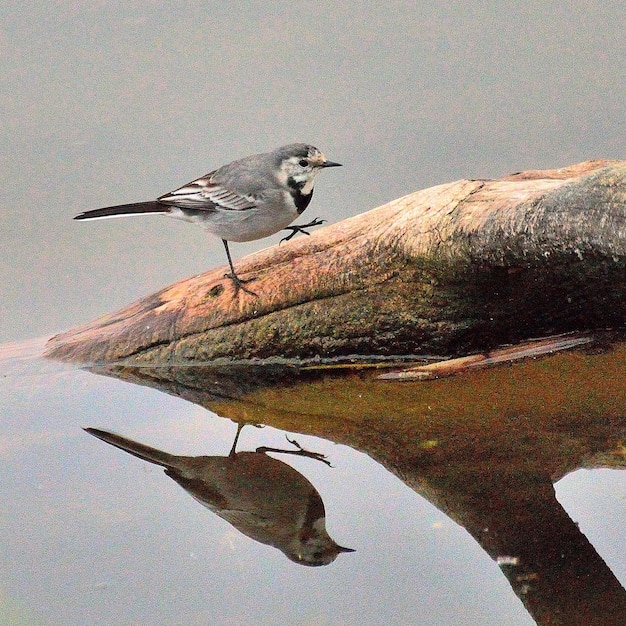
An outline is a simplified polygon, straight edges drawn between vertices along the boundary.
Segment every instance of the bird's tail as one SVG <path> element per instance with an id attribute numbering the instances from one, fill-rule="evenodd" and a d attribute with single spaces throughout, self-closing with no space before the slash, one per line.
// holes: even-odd
<path id="1" fill-rule="evenodd" d="M 87 211 L 75 216 L 74 219 L 79 220 L 87 220 L 100 219 L 125 216 L 155 214 L 162 214 L 167 213 L 171 210 L 166 204 L 155 201 L 143 202 L 113 206 Z"/>
<path id="2" fill-rule="evenodd" d="M 107 431 L 93 428 L 85 428 L 84 430 L 90 434 L 122 450 L 151 463 L 166 467 L 170 467 L 174 464 L 175 456 L 124 437 Z"/>

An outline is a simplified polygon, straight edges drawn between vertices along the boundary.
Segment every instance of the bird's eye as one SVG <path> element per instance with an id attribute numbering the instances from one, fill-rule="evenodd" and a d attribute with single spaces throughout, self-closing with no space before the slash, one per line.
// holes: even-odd
<path id="1" fill-rule="evenodd" d="M 309 164 L 308 160 L 304 159 L 303 159 L 299 161 L 299 165 L 302 167 L 307 167 Z"/>

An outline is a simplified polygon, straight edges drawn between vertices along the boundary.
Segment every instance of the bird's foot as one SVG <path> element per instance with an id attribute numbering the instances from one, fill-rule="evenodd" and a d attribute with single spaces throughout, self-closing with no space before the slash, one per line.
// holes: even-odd
<path id="1" fill-rule="evenodd" d="M 309 236 L 311 234 L 305 229 L 320 225 L 326 222 L 326 220 L 316 218 L 308 224 L 300 225 L 294 225 L 285 227 L 283 230 L 292 230 L 291 234 L 281 239 L 279 243 L 281 243 L 284 241 L 288 241 L 292 238 L 299 232 Z"/>
<path id="2" fill-rule="evenodd" d="M 245 285 L 250 282 L 257 280 L 257 277 L 253 277 L 248 279 L 243 279 L 238 276 L 234 272 L 224 274 L 224 278 L 228 278 L 234 283 L 235 291 L 233 297 L 237 295 L 240 289 L 246 293 L 258 297 L 257 293 L 247 288 Z"/>
<path id="3" fill-rule="evenodd" d="M 302 456 L 323 462 L 330 467 L 332 467 L 331 463 L 327 459 L 325 455 L 304 449 L 295 439 L 290 439 L 287 436 L 287 441 L 298 448 L 297 450 L 287 450 L 263 446 L 256 449 L 256 452 L 272 452 L 296 455 L 297 456 Z"/>

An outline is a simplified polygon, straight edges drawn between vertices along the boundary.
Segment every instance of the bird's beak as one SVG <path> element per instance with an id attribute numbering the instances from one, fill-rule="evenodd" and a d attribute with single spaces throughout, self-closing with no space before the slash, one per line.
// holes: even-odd
<path id="1" fill-rule="evenodd" d="M 336 548 L 338 552 L 342 553 L 355 552 L 356 550 L 336 545 Z"/>
<path id="2" fill-rule="evenodd" d="M 342 164 L 330 161 L 325 161 L 325 162 L 321 164 L 322 169 L 323 168 L 332 167 L 337 167 L 342 166 Z"/>

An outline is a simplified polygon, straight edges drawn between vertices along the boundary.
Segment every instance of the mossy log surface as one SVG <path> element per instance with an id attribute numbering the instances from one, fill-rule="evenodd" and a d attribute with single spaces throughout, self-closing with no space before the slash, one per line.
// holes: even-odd
<path id="1" fill-rule="evenodd" d="M 419 191 L 376 209 L 236 261 L 236 270 L 243 278 L 258 277 L 250 286 L 258 296 L 235 290 L 222 267 L 172 285 L 121 310 L 52 338 L 46 348 L 47 357 L 85 363 L 127 361 L 138 363 L 208 362 L 217 360 L 330 358 L 352 355 L 436 354 L 457 355 L 544 334 L 623 325 L 626 318 L 626 161 L 591 161 L 556 170 L 528 171 L 493 180 L 462 180 Z"/>

